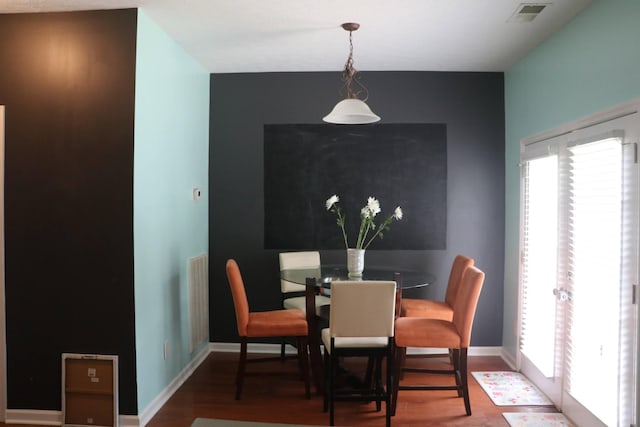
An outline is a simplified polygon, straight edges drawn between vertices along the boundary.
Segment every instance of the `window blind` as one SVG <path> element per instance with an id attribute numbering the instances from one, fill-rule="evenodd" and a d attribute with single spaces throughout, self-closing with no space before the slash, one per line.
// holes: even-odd
<path id="1" fill-rule="evenodd" d="M 609 138 L 605 140 L 569 147 L 568 199 L 569 203 L 568 222 L 568 253 L 567 290 L 569 297 L 567 308 L 567 349 L 566 360 L 568 372 L 565 388 L 576 399 L 607 425 L 617 425 L 617 406 L 619 360 L 618 355 L 621 295 L 622 185 L 622 141 L 618 138 Z M 593 374 L 597 372 L 597 385 L 593 380 Z"/>

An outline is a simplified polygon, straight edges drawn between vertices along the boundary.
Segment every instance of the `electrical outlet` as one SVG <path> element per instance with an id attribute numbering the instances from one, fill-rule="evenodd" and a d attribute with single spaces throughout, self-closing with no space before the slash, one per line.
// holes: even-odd
<path id="1" fill-rule="evenodd" d="M 163 356 L 164 360 L 167 360 L 169 356 L 169 344 L 168 340 L 165 340 L 164 345 L 163 352 Z"/>

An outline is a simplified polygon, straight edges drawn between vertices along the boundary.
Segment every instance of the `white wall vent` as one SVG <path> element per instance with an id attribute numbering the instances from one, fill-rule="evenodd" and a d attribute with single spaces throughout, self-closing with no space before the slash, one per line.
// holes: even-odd
<path id="1" fill-rule="evenodd" d="M 208 255 L 205 253 L 188 259 L 188 278 L 189 300 L 190 330 L 190 352 L 192 352 L 203 342 L 209 340 L 209 295 L 208 288 L 209 284 L 208 265 Z"/>
<path id="2" fill-rule="evenodd" d="M 550 4 L 546 3 L 521 3 L 518 7 L 514 13 L 506 22 L 518 23 L 531 22 Z"/>

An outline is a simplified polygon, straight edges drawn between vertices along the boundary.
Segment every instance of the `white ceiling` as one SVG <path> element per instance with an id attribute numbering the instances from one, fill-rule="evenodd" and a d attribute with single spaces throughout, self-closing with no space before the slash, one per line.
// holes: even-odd
<path id="1" fill-rule="evenodd" d="M 393 71 L 505 71 L 588 6 L 592 0 L 550 0 L 529 3 L 548 5 L 532 22 L 516 23 L 507 21 L 525 1 L 519 0 L 208 0 L 0 0 L 0 13 L 39 12 L 140 7 L 188 52 L 211 72 L 341 71 L 348 55 L 348 33 L 339 26 L 344 22 L 358 22 L 362 26 L 353 35 L 355 69 L 360 70 Z"/>

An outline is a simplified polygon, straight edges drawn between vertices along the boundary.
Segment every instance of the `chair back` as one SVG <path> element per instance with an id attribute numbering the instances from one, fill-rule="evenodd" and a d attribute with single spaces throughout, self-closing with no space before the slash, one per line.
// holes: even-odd
<path id="1" fill-rule="evenodd" d="M 321 263 L 320 258 L 320 253 L 317 251 L 305 251 L 301 252 L 284 252 L 279 254 L 280 271 L 287 269 L 317 269 L 318 271 L 317 275 L 320 276 L 320 267 Z M 285 280 L 281 280 L 281 293 L 297 292 L 301 292 L 305 291 L 305 286 L 303 285 L 293 283 Z"/>
<path id="2" fill-rule="evenodd" d="M 393 337 L 394 333 L 395 304 L 396 282 L 392 281 L 333 281 L 331 286 L 330 337 Z"/>
<path id="3" fill-rule="evenodd" d="M 460 336 L 461 344 L 461 348 L 468 348 L 469 346 L 473 322 L 480 294 L 483 285 L 485 274 L 480 270 L 473 266 L 469 266 L 464 272 L 454 307 L 453 322 Z"/>
<path id="4" fill-rule="evenodd" d="M 249 306 L 243 281 L 238 264 L 234 259 L 228 259 L 226 265 L 226 272 L 233 299 L 236 316 L 238 333 L 240 337 L 247 336 L 247 329 L 249 318 Z"/>
<path id="5" fill-rule="evenodd" d="M 469 267 L 474 265 L 474 259 L 468 257 L 463 255 L 457 255 L 453 261 L 448 284 L 445 296 L 445 301 L 449 306 L 453 307 L 455 303 L 456 298 L 460 285 L 464 271 Z"/>

